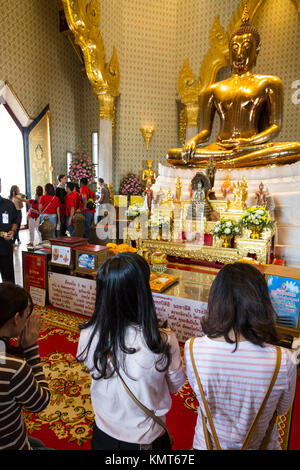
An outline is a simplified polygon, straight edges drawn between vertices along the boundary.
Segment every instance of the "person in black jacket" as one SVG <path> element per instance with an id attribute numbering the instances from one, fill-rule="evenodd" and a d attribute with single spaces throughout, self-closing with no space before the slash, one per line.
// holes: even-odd
<path id="1" fill-rule="evenodd" d="M 2 281 L 15 282 L 14 268 L 13 257 L 13 242 L 14 234 L 17 228 L 18 214 L 15 206 L 13 202 L 0 196 L 0 272 L 2 277 Z M 1 178 L 0 180 L 0 195 L 1 193 Z"/>

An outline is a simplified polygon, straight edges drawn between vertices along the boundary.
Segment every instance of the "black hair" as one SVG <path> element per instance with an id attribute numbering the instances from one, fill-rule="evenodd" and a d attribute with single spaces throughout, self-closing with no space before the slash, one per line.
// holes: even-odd
<path id="1" fill-rule="evenodd" d="M 215 338 L 223 336 L 228 343 L 235 343 L 235 351 L 237 347 L 239 334 L 247 340 L 259 346 L 264 347 L 264 343 L 277 344 L 279 341 L 276 329 L 276 313 L 273 307 L 265 278 L 255 266 L 245 263 L 235 263 L 225 265 L 219 272 L 213 282 L 210 290 L 208 302 L 208 316 L 201 322 L 203 331 L 209 338 Z M 232 330 L 235 336 L 235 342 L 229 338 L 229 332 Z"/>
<path id="2" fill-rule="evenodd" d="M 23 288 L 18 285 L 11 283 L 5 282 L 0 284 L 0 327 L 4 326 L 17 312 L 22 316 L 29 303 L 32 304 L 32 300 L 30 294 Z"/>
<path id="3" fill-rule="evenodd" d="M 80 192 L 80 188 L 78 184 L 76 183 L 74 183 L 74 189 L 77 190 L 75 191 L 79 193 Z"/>
<path id="4" fill-rule="evenodd" d="M 104 183 L 104 179 L 103 178 L 99 178 L 98 181 L 100 183 Z"/>
<path id="5" fill-rule="evenodd" d="M 107 364 L 111 353 L 118 368 L 120 352 L 124 352 L 122 365 L 123 369 L 126 354 L 133 354 L 137 351 L 134 347 L 130 348 L 125 344 L 126 331 L 129 326 L 135 326 L 141 328 L 146 343 L 149 349 L 158 356 L 155 366 L 157 370 L 164 372 L 170 364 L 170 347 L 167 341 L 167 334 L 160 329 L 149 283 L 150 277 L 150 269 L 148 263 L 141 256 L 134 253 L 120 253 L 106 260 L 99 268 L 96 280 L 96 299 L 94 312 L 90 320 L 78 328 L 83 329 L 92 326 L 92 331 L 87 346 L 77 359 L 82 362 L 86 359 L 92 343 L 95 337 L 96 344 L 93 356 L 93 366 L 92 370 L 98 373 L 91 376 L 95 379 L 112 377 L 114 370 Z"/>
<path id="6" fill-rule="evenodd" d="M 88 181 L 86 177 L 84 177 L 80 179 L 80 183 L 84 185 L 85 187 L 88 183 Z"/>
<path id="7" fill-rule="evenodd" d="M 48 195 L 55 196 L 55 192 L 54 187 L 51 183 L 47 183 L 45 186 L 45 193 Z"/>
<path id="8" fill-rule="evenodd" d="M 74 189 L 74 183 L 72 182 L 67 182 L 66 187 L 70 189 L 72 192 Z"/>
<path id="9" fill-rule="evenodd" d="M 58 175 L 57 180 L 58 178 L 58 182 L 60 182 L 62 178 L 63 178 L 67 175 L 63 174 L 59 174 L 61 175 Z"/>
<path id="10" fill-rule="evenodd" d="M 43 190 L 42 186 L 38 186 L 36 187 L 35 196 L 35 202 L 36 204 L 38 200 L 37 198 L 43 195 Z"/>

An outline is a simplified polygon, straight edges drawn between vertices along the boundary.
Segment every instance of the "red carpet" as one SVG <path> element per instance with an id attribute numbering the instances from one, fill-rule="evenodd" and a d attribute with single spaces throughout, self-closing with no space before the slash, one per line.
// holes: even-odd
<path id="1" fill-rule="evenodd" d="M 296 391 L 293 409 L 292 416 L 292 423 L 290 433 L 289 443 L 288 450 L 300 450 L 300 376 L 298 376 L 297 379 Z"/>
<path id="2" fill-rule="evenodd" d="M 91 429 L 93 424 L 93 414 L 90 399 L 90 376 L 85 370 L 83 365 L 78 363 L 75 358 L 77 349 L 78 331 L 78 324 L 85 321 L 85 317 L 47 308 L 40 308 L 43 320 L 39 343 L 45 373 L 51 392 L 51 402 L 43 412 L 37 414 L 25 413 L 25 418 L 29 434 L 43 441 L 46 446 L 58 450 L 90 450 Z M 167 417 L 167 425 L 174 439 L 173 450 L 188 450 L 192 448 L 193 436 L 197 415 L 197 401 L 187 381 L 180 392 L 173 397 L 173 406 Z M 300 450 L 300 387 L 298 378 L 297 394 L 294 408 L 290 444 L 290 450 Z M 283 449 L 287 448 L 290 425 L 290 416 L 284 416 L 277 422 L 281 438 L 281 445 Z"/>

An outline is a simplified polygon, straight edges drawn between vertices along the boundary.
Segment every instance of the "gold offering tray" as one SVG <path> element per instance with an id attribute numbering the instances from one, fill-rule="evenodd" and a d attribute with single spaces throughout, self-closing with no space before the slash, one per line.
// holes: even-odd
<path id="1" fill-rule="evenodd" d="M 150 285 L 151 291 L 155 292 L 160 293 L 164 291 L 179 280 L 179 276 L 167 274 L 165 273 L 160 274 L 158 273 L 151 273 L 150 278 Z"/>

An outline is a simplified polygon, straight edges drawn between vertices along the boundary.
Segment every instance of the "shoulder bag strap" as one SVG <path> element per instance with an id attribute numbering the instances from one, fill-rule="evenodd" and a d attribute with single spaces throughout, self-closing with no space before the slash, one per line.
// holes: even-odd
<path id="1" fill-rule="evenodd" d="M 41 214 L 44 214 L 47 209 L 54 199 L 55 197 L 54 195 L 48 204 L 47 204 L 46 208 L 42 210 Z"/>
<path id="2" fill-rule="evenodd" d="M 135 403 L 150 417 L 156 422 L 162 426 L 168 434 L 171 445 L 173 445 L 173 439 L 169 432 L 167 427 L 165 423 L 157 416 L 140 402 L 131 391 L 125 382 L 116 366 L 114 361 L 112 355 L 110 355 L 110 359 L 115 368 L 115 370 L 118 375 L 120 379 L 122 384 L 126 391 Z"/>
<path id="3" fill-rule="evenodd" d="M 201 396 L 202 401 L 205 409 L 206 415 L 206 417 L 203 413 L 201 409 L 201 412 L 203 429 L 207 447 L 207 450 L 212 450 L 212 445 L 211 441 L 210 436 L 207 429 L 206 419 L 207 417 L 217 450 L 221 450 L 220 444 L 218 439 L 212 419 L 210 412 L 204 393 L 196 367 L 193 353 L 193 349 L 194 337 L 190 339 L 190 356 L 198 386 Z"/>
<path id="4" fill-rule="evenodd" d="M 247 449 L 252 436 L 256 425 L 262 413 L 266 403 L 268 399 L 277 377 L 281 363 L 281 348 L 276 345 L 276 362 L 273 374 L 266 394 L 258 412 L 254 419 L 250 428 L 247 434 L 243 444 L 242 449 L 243 450 Z M 275 421 L 274 419 L 274 415 L 276 420 L 276 414 L 274 414 L 271 420 L 267 431 L 264 439 L 262 445 L 266 445 L 266 437 L 269 437 L 273 426 Z"/>
<path id="5" fill-rule="evenodd" d="M 260 417 L 271 392 L 274 384 L 276 380 L 279 370 L 281 362 L 281 348 L 276 346 L 276 362 L 273 374 L 266 394 L 258 412 L 253 421 L 247 434 L 243 444 L 241 450 L 245 450 L 248 446 L 254 431 L 257 423 Z M 194 370 L 201 396 L 205 409 L 215 443 L 218 450 L 221 450 L 217 435 L 215 430 L 209 409 L 206 401 L 201 383 L 196 368 L 194 360 L 192 348 L 193 346 L 194 338 L 192 338 L 190 342 L 190 354 Z M 264 438 L 260 447 L 261 450 L 265 448 L 267 444 L 272 430 L 275 422 L 277 413 L 276 414 L 276 410 L 270 422 Z M 212 445 L 209 433 L 208 432 L 206 423 L 206 419 L 201 409 L 202 420 L 205 439 L 208 451 L 212 449 Z"/>

